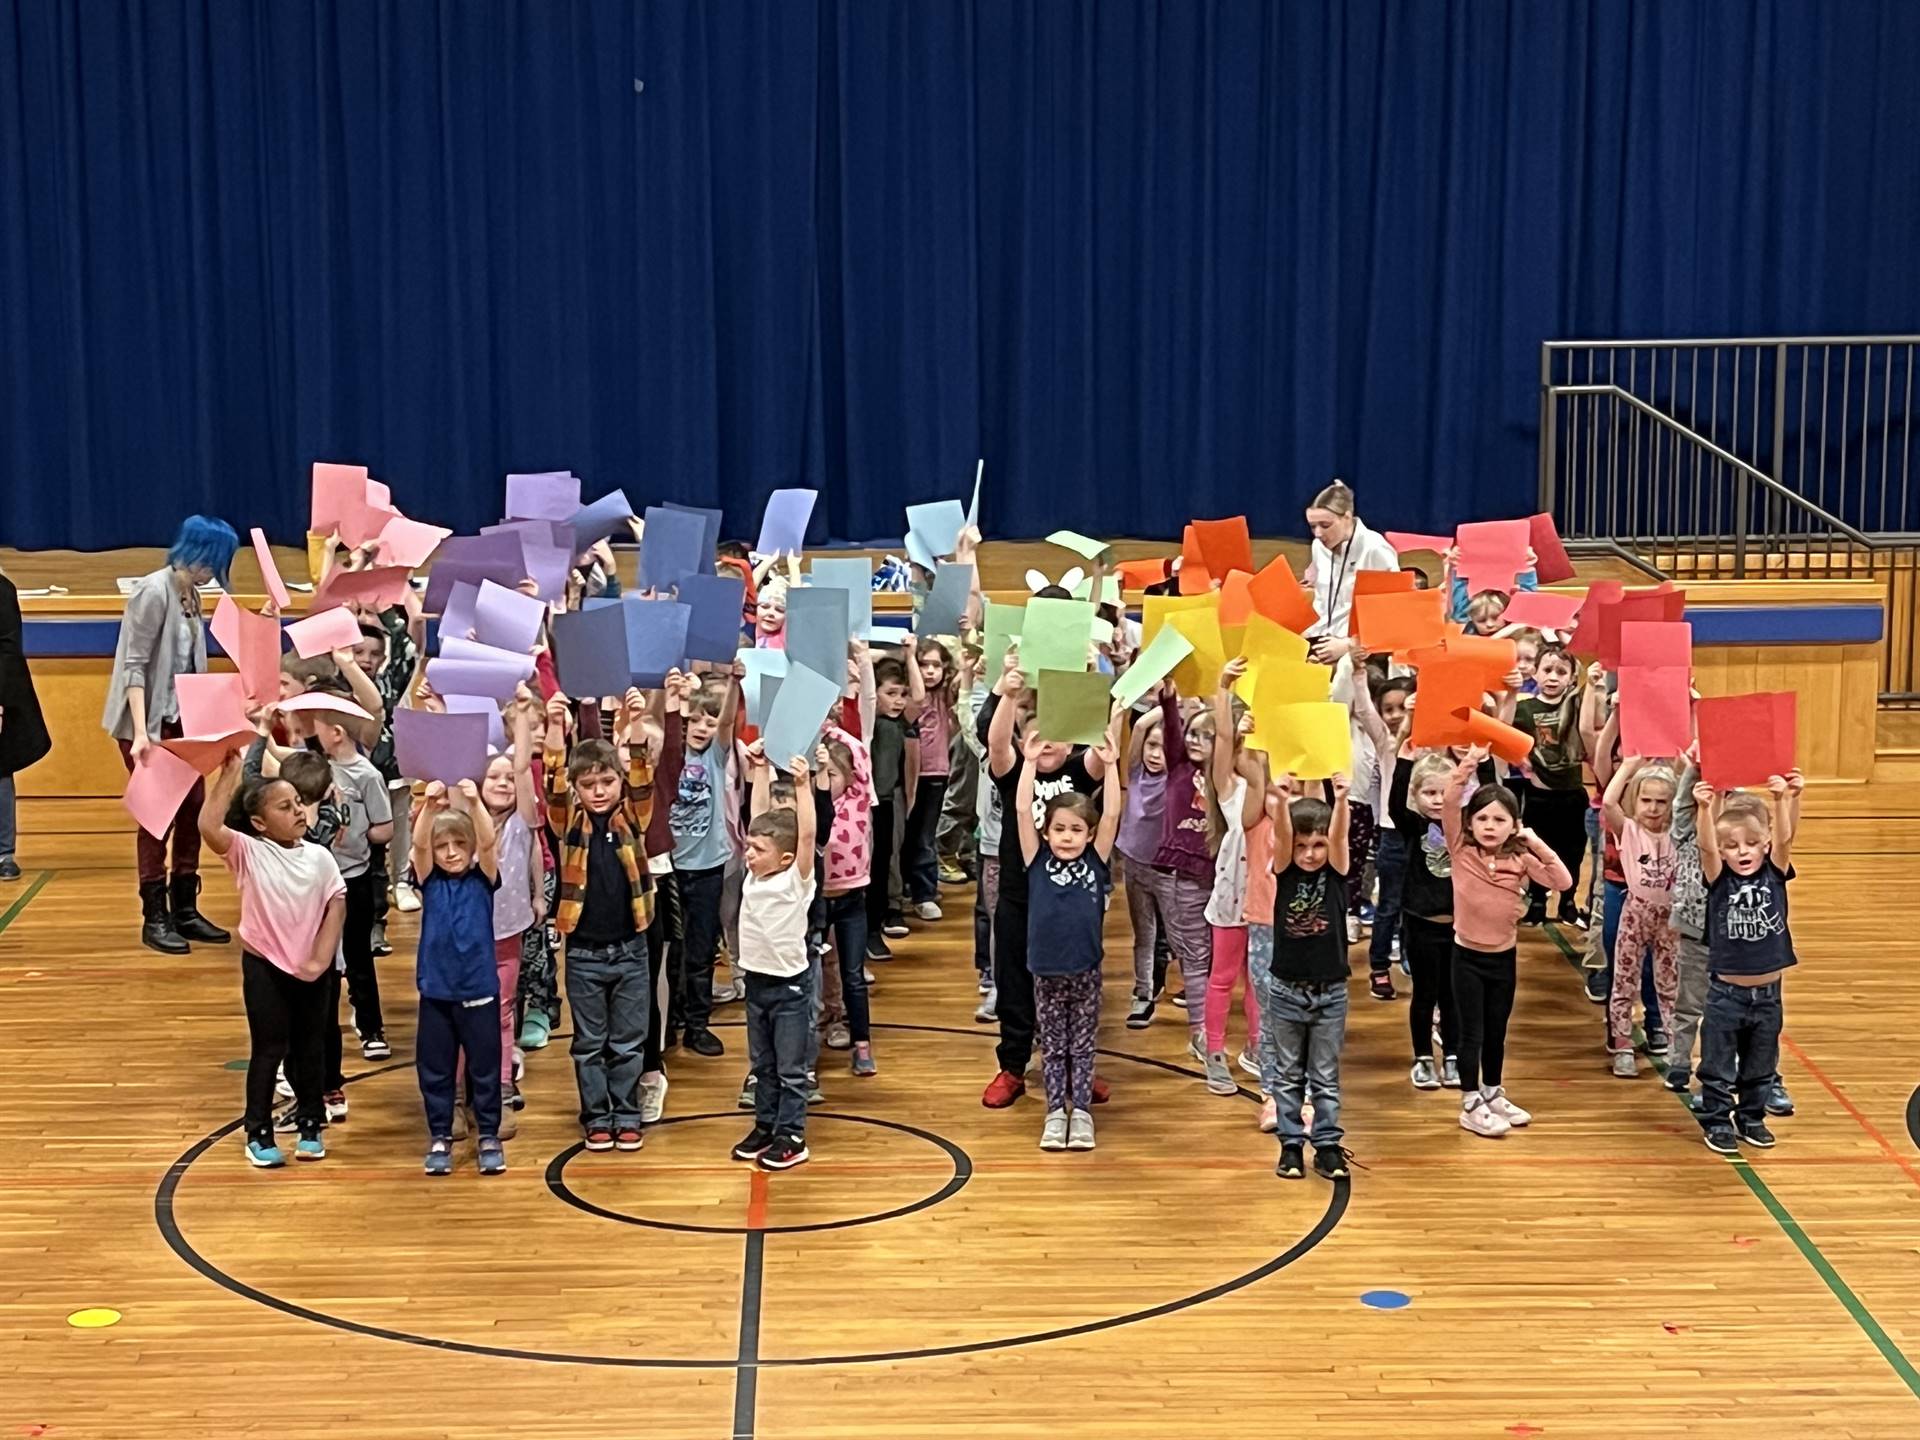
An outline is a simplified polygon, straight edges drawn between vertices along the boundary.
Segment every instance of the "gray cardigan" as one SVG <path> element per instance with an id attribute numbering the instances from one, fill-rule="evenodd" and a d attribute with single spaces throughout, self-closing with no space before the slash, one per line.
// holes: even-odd
<path id="1" fill-rule="evenodd" d="M 194 673 L 208 670 L 205 624 L 197 616 L 199 598 L 194 596 L 196 615 L 190 619 L 181 608 L 175 573 L 170 565 L 141 578 L 129 594 L 118 636 L 112 674 L 102 721 L 104 728 L 117 739 L 131 741 L 134 733 L 126 693 L 131 686 L 145 688 L 147 733 L 158 740 L 163 716 L 176 708 L 175 681 L 180 650 L 175 626 L 191 626 Z"/>

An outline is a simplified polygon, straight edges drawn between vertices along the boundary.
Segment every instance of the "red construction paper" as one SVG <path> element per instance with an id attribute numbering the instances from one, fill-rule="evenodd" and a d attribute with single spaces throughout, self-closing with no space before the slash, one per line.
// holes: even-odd
<path id="1" fill-rule="evenodd" d="M 1454 719 L 1459 722 L 1468 738 L 1465 743 L 1485 747 L 1494 755 L 1512 765 L 1524 764 L 1531 754 L 1533 739 L 1529 734 L 1477 709 L 1462 708 L 1455 712 Z"/>
<path id="2" fill-rule="evenodd" d="M 1540 513 L 1529 518 L 1529 542 L 1535 554 L 1535 572 L 1537 582 L 1542 585 L 1551 585 L 1574 579 L 1576 572 L 1550 514 Z"/>
<path id="3" fill-rule="evenodd" d="M 1513 594 L 1501 618 L 1503 624 L 1519 624 L 1539 629 L 1566 632 L 1573 626 L 1574 618 L 1585 598 L 1578 594 L 1563 594 L 1540 591 L 1520 591 Z"/>
<path id="4" fill-rule="evenodd" d="M 124 797 L 126 807 L 142 830 L 157 838 L 164 838 L 172 824 L 181 804 L 202 775 L 191 763 L 157 744 L 145 754 L 130 773 Z"/>
<path id="5" fill-rule="evenodd" d="M 1529 523 L 1523 519 L 1465 523 L 1458 527 L 1456 541 L 1459 550 L 1457 569 L 1466 582 L 1470 594 L 1490 589 L 1510 594 L 1515 590 L 1515 577 L 1526 568 L 1526 553 L 1529 542 Z"/>
<path id="6" fill-rule="evenodd" d="M 1417 746 L 1461 745 L 1472 743 L 1470 727 L 1455 713 L 1460 711 L 1479 712 L 1487 689 L 1478 665 L 1438 656 L 1419 668 L 1419 685 L 1415 696 L 1413 725 L 1410 739 Z"/>
<path id="7" fill-rule="evenodd" d="M 1426 683 L 1424 677 L 1427 668 L 1439 662 L 1470 666 L 1486 691 L 1503 689 L 1506 677 L 1515 667 L 1518 646 L 1512 639 L 1455 634 L 1447 637 L 1442 645 L 1426 647 L 1408 652 L 1403 656 L 1407 662 L 1421 668 L 1423 690 Z"/>
<path id="8" fill-rule="evenodd" d="M 323 462 L 314 462 L 312 469 L 311 531 L 325 535 L 335 532 L 349 509 L 365 505 L 368 471 L 366 466 Z"/>
<path id="9" fill-rule="evenodd" d="M 1692 742 L 1690 668 L 1682 665 L 1630 666 L 1620 670 L 1617 697 L 1622 755 L 1664 759 L 1682 754 Z"/>
<path id="10" fill-rule="evenodd" d="M 1440 589 L 1355 596 L 1353 607 L 1359 640 L 1372 653 L 1404 652 L 1439 645 L 1446 637 L 1445 595 Z"/>
<path id="11" fill-rule="evenodd" d="M 1620 628 L 1623 623 L 1638 621 L 1679 622 L 1684 616 L 1686 592 L 1672 589 L 1653 589 L 1627 592 L 1618 600 L 1601 606 L 1595 617 L 1597 657 L 1606 668 L 1616 671 L 1620 666 Z"/>
<path id="12" fill-rule="evenodd" d="M 1454 545 L 1453 537 L 1448 535 L 1437 535 L 1408 532 L 1387 531 L 1384 536 L 1396 553 L 1403 554 L 1413 551 L 1430 551 L 1441 556 Z"/>
<path id="13" fill-rule="evenodd" d="M 1308 594 L 1297 581 L 1285 556 L 1279 555 L 1250 579 L 1249 592 L 1255 610 L 1296 634 L 1302 634 L 1320 619 Z"/>
<path id="14" fill-rule="evenodd" d="M 1228 574 L 1222 586 L 1219 617 L 1222 626 L 1243 626 L 1254 609 L 1250 588 L 1253 577 L 1249 572 L 1236 570 Z"/>
<path id="15" fill-rule="evenodd" d="M 290 605 L 290 595 L 278 570 L 264 532 L 256 526 L 249 533 L 266 589 L 273 602 L 283 611 Z"/>
<path id="16" fill-rule="evenodd" d="M 1567 643 L 1570 653 L 1583 658 L 1595 658 L 1598 654 L 1598 614 L 1603 607 L 1620 599 L 1624 592 L 1624 587 L 1620 582 L 1612 580 L 1596 580 L 1590 584 L 1580 609 L 1576 613 L 1578 621 Z"/>
<path id="17" fill-rule="evenodd" d="M 242 608 L 228 595 L 222 595 L 209 628 L 239 672 L 245 692 L 255 703 L 276 700 L 279 695 L 279 669 L 282 650 L 280 625 L 276 621 Z"/>
<path id="18" fill-rule="evenodd" d="M 1191 526 L 1202 563 L 1211 576 L 1223 578 L 1237 570 L 1253 573 L 1254 567 L 1247 516 L 1241 515 L 1221 520 L 1194 520 Z"/>
<path id="19" fill-rule="evenodd" d="M 1635 667 L 1669 667 L 1690 668 L 1692 664 L 1692 625 L 1683 621 L 1627 621 L 1620 625 L 1619 648 L 1622 674 Z"/>
<path id="20" fill-rule="evenodd" d="M 1354 576 L 1354 594 L 1356 598 L 1365 595 L 1407 592 L 1417 590 L 1418 577 L 1413 571 L 1400 570 L 1396 571 L 1359 571 Z"/>
<path id="21" fill-rule="evenodd" d="M 1183 559 L 1178 576 L 1178 593 L 1185 595 L 1203 594 L 1212 590 L 1212 577 L 1203 565 Z"/>
<path id="22" fill-rule="evenodd" d="M 1703 699 L 1696 704 L 1701 777 L 1719 791 L 1751 785 L 1764 785 L 1771 775 L 1783 775 L 1796 764 L 1797 698 L 1793 692 L 1763 692 Z"/>

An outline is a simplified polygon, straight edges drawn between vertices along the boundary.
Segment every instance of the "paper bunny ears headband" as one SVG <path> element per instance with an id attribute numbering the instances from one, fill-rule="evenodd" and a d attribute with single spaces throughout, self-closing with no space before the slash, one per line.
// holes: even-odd
<path id="1" fill-rule="evenodd" d="M 1043 572 L 1037 569 L 1030 569 L 1025 572 L 1025 580 L 1031 592 L 1037 592 L 1055 583 L 1061 588 L 1071 592 L 1087 578 L 1083 569 L 1076 566 L 1065 572 L 1057 582 L 1049 580 Z"/>

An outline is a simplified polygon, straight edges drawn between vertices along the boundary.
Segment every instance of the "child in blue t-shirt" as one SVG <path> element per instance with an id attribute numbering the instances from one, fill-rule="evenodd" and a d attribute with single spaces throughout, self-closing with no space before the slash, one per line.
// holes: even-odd
<path id="1" fill-rule="evenodd" d="M 1043 1076 L 1048 1106 L 1039 1147 L 1050 1151 L 1094 1149 L 1095 1139 L 1091 1108 L 1101 980 L 1102 938 L 1106 899 L 1111 886 L 1109 862 L 1123 807 L 1112 731 L 1094 752 L 1104 762 L 1104 791 L 1099 809 L 1090 796 L 1069 791 L 1046 802 L 1043 829 L 1036 829 L 1034 817 L 1036 766 L 1047 745 L 1034 725 L 1026 733 L 1015 807 L 1022 853 L 1027 867 L 1027 965 L 1034 978 L 1036 1039 L 1044 1054 Z"/>
<path id="2" fill-rule="evenodd" d="M 1703 781 L 1692 792 L 1701 817 L 1699 859 L 1707 890 L 1706 936 L 1710 977 L 1701 1030 L 1701 1121 L 1707 1147 L 1721 1154 L 1736 1154 L 1741 1143 L 1769 1149 L 1776 1139 L 1765 1123 L 1766 1101 L 1776 1071 L 1782 1019 L 1781 983 L 1785 970 L 1797 963 L 1788 926 L 1787 884 L 1794 876 L 1790 853 L 1805 780 L 1798 769 L 1768 778 L 1772 814 L 1760 797 L 1737 792 L 1723 798 Z"/>
<path id="3" fill-rule="evenodd" d="M 412 831 L 412 867 L 421 880 L 422 913 L 417 955 L 417 983 L 420 999 L 415 1059 L 430 1137 L 423 1169 L 434 1176 L 450 1173 L 456 1080 L 463 1051 L 473 1101 L 478 1167 L 483 1176 L 502 1173 L 507 1166 L 498 1133 L 501 1121 L 500 988 L 494 958 L 493 895 L 499 884 L 495 828 L 473 780 L 464 780 L 452 791 L 439 781 L 428 785 Z"/>

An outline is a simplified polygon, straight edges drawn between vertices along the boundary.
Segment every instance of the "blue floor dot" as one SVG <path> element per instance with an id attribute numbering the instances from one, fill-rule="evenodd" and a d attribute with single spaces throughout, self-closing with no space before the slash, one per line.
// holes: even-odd
<path id="1" fill-rule="evenodd" d="M 1411 1304 L 1411 1298 L 1408 1294 L 1395 1290 L 1373 1290 L 1363 1293 L 1360 1297 L 1361 1303 L 1372 1308 L 1388 1310 L 1395 1310 L 1407 1307 Z"/>

